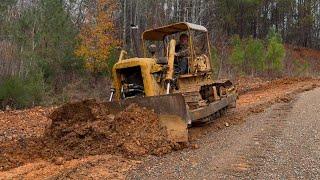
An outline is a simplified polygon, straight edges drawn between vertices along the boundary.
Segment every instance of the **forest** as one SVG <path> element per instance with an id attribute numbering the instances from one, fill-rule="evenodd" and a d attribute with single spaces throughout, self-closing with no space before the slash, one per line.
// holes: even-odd
<path id="1" fill-rule="evenodd" d="M 39 105 L 51 105 L 66 102 L 73 99 L 90 98 L 107 99 L 109 95 L 110 81 L 110 72 L 113 65 L 118 59 L 121 48 L 127 50 L 134 57 L 141 49 L 140 35 L 144 30 L 157 27 L 176 22 L 189 22 L 202 25 L 209 29 L 212 49 L 215 77 L 233 78 L 239 75 L 244 76 L 255 76 L 273 78 L 284 76 L 317 76 L 317 57 L 294 56 L 296 51 L 307 50 L 315 54 L 320 50 L 320 0 L 2 0 L 0 7 L 0 96 L 1 108 L 11 107 L 16 108 L 21 108 Z"/>

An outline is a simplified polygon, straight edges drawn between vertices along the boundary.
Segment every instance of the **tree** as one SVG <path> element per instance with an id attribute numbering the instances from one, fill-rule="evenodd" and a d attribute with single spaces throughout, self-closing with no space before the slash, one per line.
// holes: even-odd
<path id="1" fill-rule="evenodd" d="M 264 67 L 265 52 L 263 43 L 258 39 L 254 39 L 251 37 L 247 40 L 245 50 L 245 58 L 247 70 L 249 70 L 251 74 L 251 75 L 255 75 L 255 73 L 263 71 Z"/>
<path id="2" fill-rule="evenodd" d="M 10 31 L 13 36 L 13 40 L 19 45 L 20 52 L 19 52 L 21 60 L 26 64 L 31 64 L 32 71 L 35 68 L 40 68 L 44 75 L 44 77 L 47 83 L 53 83 L 54 89 L 59 90 L 63 85 L 64 79 L 66 78 L 68 73 L 73 71 L 71 68 L 76 61 L 74 61 L 74 54 L 75 40 L 77 33 L 77 31 L 71 20 L 70 14 L 64 9 L 64 1 L 40 0 L 34 4 L 28 6 L 21 11 L 20 17 L 15 19 L 12 22 Z"/>
<path id="3" fill-rule="evenodd" d="M 80 44 L 76 49 L 75 54 L 85 60 L 85 67 L 96 76 L 100 73 L 107 71 L 109 71 L 108 66 L 108 60 L 114 48 L 119 45 L 119 41 L 115 37 L 116 32 L 114 23 L 112 15 L 116 8 L 117 7 L 115 1 L 111 0 L 98 0 L 97 3 L 96 11 L 92 11 L 87 15 L 87 19 L 88 23 L 81 29 L 79 36 Z"/>
<path id="4" fill-rule="evenodd" d="M 275 29 L 271 29 L 268 36 L 268 44 L 265 62 L 266 67 L 266 71 L 271 75 L 270 73 L 274 72 L 276 73 L 280 73 L 283 67 L 283 59 L 285 56 L 285 49 L 283 43 L 282 45 L 282 40 L 280 35 L 279 34 L 275 32 Z"/>
<path id="5" fill-rule="evenodd" d="M 233 66 L 237 71 L 242 73 L 243 69 L 244 68 L 242 68 L 245 61 L 245 53 L 243 45 L 241 40 L 239 36 L 235 35 L 232 40 L 233 45 L 233 49 L 231 54 L 230 57 L 230 61 Z"/>

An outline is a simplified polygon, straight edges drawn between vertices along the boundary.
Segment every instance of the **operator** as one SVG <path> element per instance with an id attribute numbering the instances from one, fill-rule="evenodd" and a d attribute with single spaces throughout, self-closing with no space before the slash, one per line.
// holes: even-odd
<path id="1" fill-rule="evenodd" d="M 182 34 L 180 37 L 179 42 L 176 46 L 175 51 L 176 51 L 175 55 L 176 57 L 175 62 L 175 66 L 178 67 L 176 71 L 177 71 L 181 74 L 187 74 L 188 72 L 188 65 L 189 49 L 188 44 L 189 36 L 186 34 Z"/>

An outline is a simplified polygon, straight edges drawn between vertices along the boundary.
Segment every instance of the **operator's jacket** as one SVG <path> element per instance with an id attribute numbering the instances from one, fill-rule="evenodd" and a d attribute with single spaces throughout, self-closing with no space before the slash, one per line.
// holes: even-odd
<path id="1" fill-rule="evenodd" d="M 176 47 L 176 61 L 175 59 L 176 72 L 178 72 L 180 74 L 184 74 L 188 73 L 188 65 L 189 49 L 188 45 L 180 44 L 179 43 Z"/>

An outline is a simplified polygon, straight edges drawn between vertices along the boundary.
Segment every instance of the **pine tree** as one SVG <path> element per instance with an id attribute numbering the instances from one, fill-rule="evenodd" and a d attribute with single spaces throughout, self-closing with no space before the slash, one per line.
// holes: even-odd
<path id="1" fill-rule="evenodd" d="M 264 68 L 264 61 L 265 55 L 264 46 L 260 39 L 254 39 L 251 37 L 245 42 L 247 43 L 245 49 L 245 63 L 248 68 L 248 70 L 250 70 L 251 75 L 255 75 L 258 72 L 262 72 Z"/>
<path id="2" fill-rule="evenodd" d="M 266 67 L 266 71 L 271 75 L 272 72 L 279 73 L 282 71 L 283 65 L 283 59 L 285 56 L 285 49 L 283 43 L 282 45 L 282 40 L 281 36 L 277 33 L 276 33 L 275 29 L 271 29 L 268 35 L 268 44 L 265 62 Z"/>

